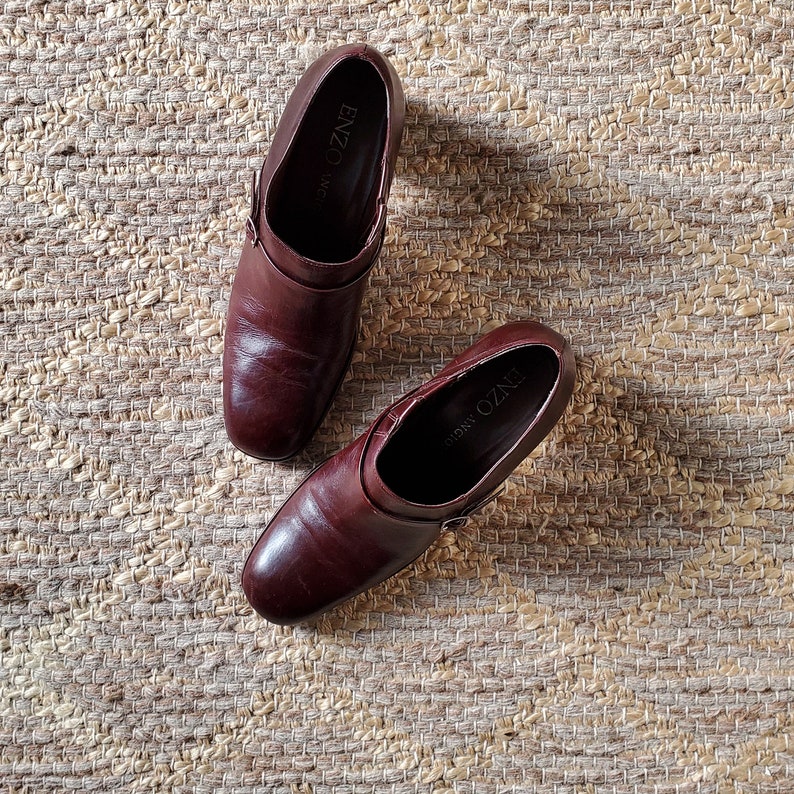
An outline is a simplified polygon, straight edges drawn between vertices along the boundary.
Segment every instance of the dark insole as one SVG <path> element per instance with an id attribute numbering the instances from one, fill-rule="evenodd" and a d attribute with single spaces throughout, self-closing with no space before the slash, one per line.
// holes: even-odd
<path id="1" fill-rule="evenodd" d="M 402 499 L 421 504 L 440 504 L 453 500 L 471 489 L 513 446 L 546 401 L 558 377 L 559 367 L 557 357 L 549 347 L 534 345 L 515 349 L 488 361 L 445 387 L 412 412 L 378 456 L 377 467 L 383 482 Z"/>
<path id="2" fill-rule="evenodd" d="M 361 250 L 375 218 L 387 124 L 387 97 L 384 82 L 370 61 L 355 58 L 343 61 L 330 72 L 309 106 L 272 191 L 268 209 L 270 222 L 275 233 L 298 253 L 313 260 L 331 263 L 349 261 Z"/>

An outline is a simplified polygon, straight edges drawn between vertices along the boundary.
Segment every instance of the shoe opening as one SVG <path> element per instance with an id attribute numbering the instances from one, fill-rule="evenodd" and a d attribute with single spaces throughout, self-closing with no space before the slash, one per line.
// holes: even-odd
<path id="1" fill-rule="evenodd" d="M 359 58 L 350 58 L 340 62 L 324 79 L 307 109 L 287 156 L 272 185 L 268 203 L 268 215 L 271 228 L 288 245 L 300 255 L 313 260 L 328 263 L 346 262 L 355 257 L 363 248 L 377 216 L 377 203 L 387 131 L 387 93 L 383 79 L 372 62 Z"/>
<path id="2" fill-rule="evenodd" d="M 467 493 L 511 450 L 535 419 L 553 389 L 559 374 L 559 364 L 555 351 L 543 345 L 530 345 L 517 348 L 488 360 L 444 387 L 412 410 L 378 456 L 376 466 L 383 483 L 403 500 L 426 505 L 444 504 Z"/>

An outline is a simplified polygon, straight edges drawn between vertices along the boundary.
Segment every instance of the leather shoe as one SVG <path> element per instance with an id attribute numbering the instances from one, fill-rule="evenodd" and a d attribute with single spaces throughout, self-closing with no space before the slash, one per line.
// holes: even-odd
<path id="1" fill-rule="evenodd" d="M 271 622 L 284 625 L 308 620 L 395 574 L 424 552 L 444 530 L 464 525 L 473 511 L 492 499 L 508 475 L 549 433 L 571 399 L 575 374 L 574 356 L 566 340 L 550 329 L 535 322 L 517 322 L 492 331 L 446 366 L 433 378 L 386 409 L 360 438 L 321 465 L 294 491 L 267 526 L 248 558 L 241 577 L 244 591 L 253 608 Z"/>
<path id="2" fill-rule="evenodd" d="M 260 459 L 282 460 L 293 456 L 304 446 L 324 416 L 345 374 L 353 352 L 366 276 L 380 253 L 386 222 L 386 204 L 404 123 L 405 100 L 397 73 L 383 55 L 367 45 L 347 45 L 331 51 L 312 64 L 289 99 L 258 178 L 254 174 L 251 216 L 228 307 L 223 364 L 224 419 L 230 441 L 243 451 Z"/>

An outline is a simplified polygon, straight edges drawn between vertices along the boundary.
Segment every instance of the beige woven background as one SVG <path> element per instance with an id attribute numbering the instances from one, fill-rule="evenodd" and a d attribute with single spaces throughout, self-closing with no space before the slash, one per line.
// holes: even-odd
<path id="1" fill-rule="evenodd" d="M 2 412 L 0 520 L 0 779 L 8 791 L 251 792 L 488 792 L 714 794 L 794 791 L 794 436 L 792 430 L 794 159 L 794 10 L 789 2 L 542 0 L 535 2 L 112 2 L 8 0 L 0 13 Z M 304 68 L 328 47 L 365 40 L 391 56 L 403 80 L 410 103 L 386 243 L 366 297 L 358 353 L 330 415 L 305 453 L 288 466 L 254 462 L 226 442 L 221 413 L 221 356 L 225 309 L 243 235 L 251 170 L 260 165 L 287 98 Z M 562 423 L 512 478 L 505 496 L 467 528 L 444 536 L 416 565 L 309 627 L 275 628 L 253 615 L 238 586 L 242 563 L 264 523 L 312 466 L 353 439 L 387 405 L 492 326 L 531 316 L 570 337 L 580 366 L 575 400 Z"/>

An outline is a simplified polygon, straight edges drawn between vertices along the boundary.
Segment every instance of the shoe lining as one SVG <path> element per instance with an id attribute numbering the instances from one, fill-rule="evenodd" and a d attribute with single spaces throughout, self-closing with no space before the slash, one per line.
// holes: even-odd
<path id="1" fill-rule="evenodd" d="M 361 251 L 375 220 L 387 126 L 387 95 L 383 79 L 371 62 L 356 57 L 341 62 L 327 75 L 308 108 L 282 168 L 274 181 L 268 203 L 269 221 L 274 232 L 299 254 L 312 260 L 330 263 L 349 261 Z"/>
<path id="2" fill-rule="evenodd" d="M 444 504 L 470 491 L 515 444 L 534 419 L 546 401 L 558 378 L 559 364 L 554 351 L 544 345 L 531 345 L 514 349 L 487 361 L 443 388 L 412 411 L 379 454 L 376 466 L 383 483 L 400 497 L 411 502 L 427 505 Z"/>

